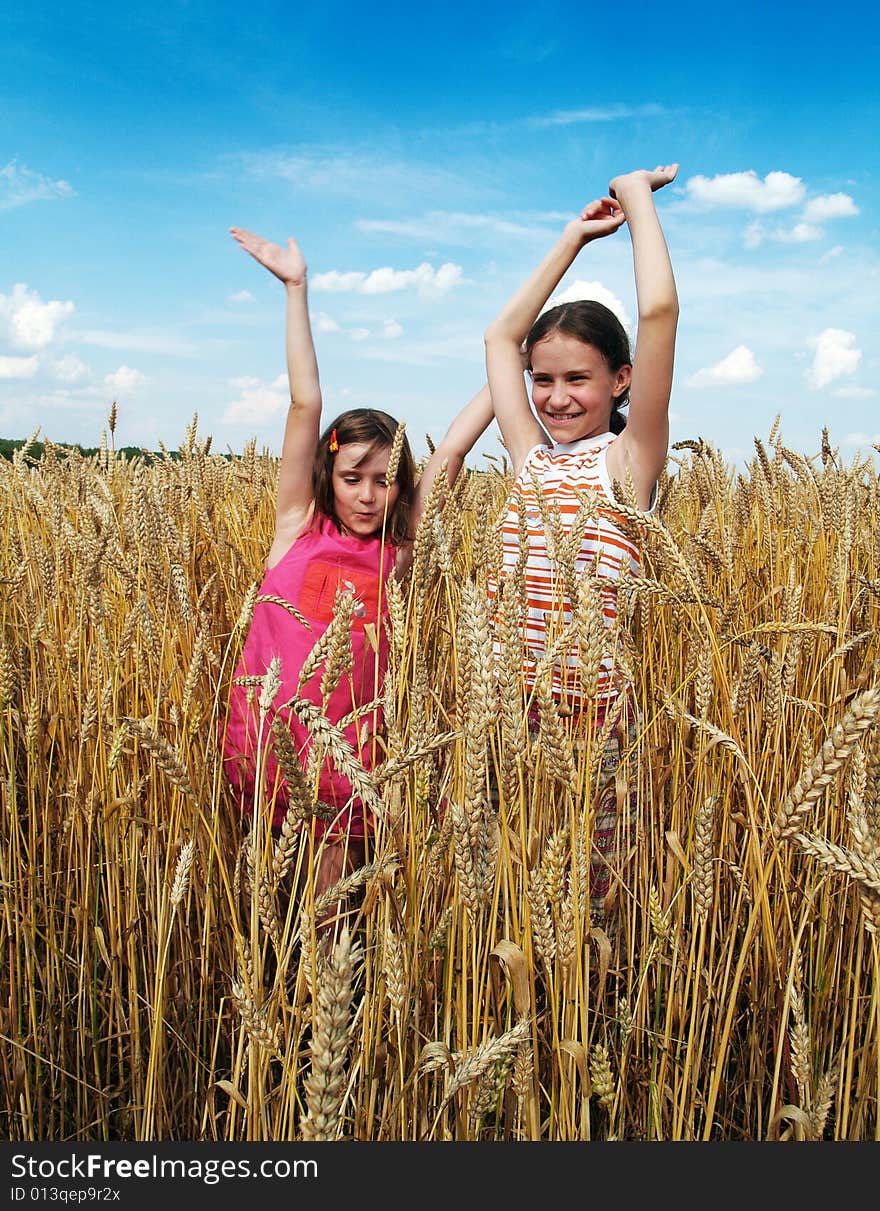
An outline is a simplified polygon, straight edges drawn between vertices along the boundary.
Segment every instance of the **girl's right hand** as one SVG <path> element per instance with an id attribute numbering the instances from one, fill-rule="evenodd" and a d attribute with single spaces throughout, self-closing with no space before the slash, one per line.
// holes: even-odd
<path id="1" fill-rule="evenodd" d="M 245 230 L 233 227 L 229 229 L 232 236 L 240 246 L 285 284 L 301 284 L 305 282 L 307 269 L 303 255 L 294 238 L 287 239 L 287 249 Z"/>
<path id="2" fill-rule="evenodd" d="M 586 206 L 579 217 L 571 222 L 570 227 L 584 243 L 609 235 L 625 223 L 625 215 L 619 204 L 611 197 L 607 196 L 593 201 Z"/>

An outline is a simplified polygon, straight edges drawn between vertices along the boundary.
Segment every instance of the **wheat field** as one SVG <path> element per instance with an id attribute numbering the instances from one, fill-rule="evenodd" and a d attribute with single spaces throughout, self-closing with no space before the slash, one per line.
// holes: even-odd
<path id="1" fill-rule="evenodd" d="M 242 817 L 221 768 L 217 734 L 272 533 L 277 459 L 251 444 L 236 458 L 214 453 L 192 419 L 176 456 L 124 458 L 113 450 L 115 411 L 92 457 L 47 443 L 39 459 L 25 447 L 0 466 L 0 698 L 2 945 L 0 1133 L 14 1140 L 653 1140 L 876 1140 L 880 1054 L 880 651 L 880 481 L 873 459 L 844 462 L 825 434 L 813 459 L 786 448 L 777 422 L 739 473 L 702 439 L 674 448 L 645 537 L 642 574 L 619 589 L 620 661 L 636 685 L 641 736 L 622 769 L 638 790 L 638 827 L 607 923 L 589 922 L 589 846 L 602 770 L 598 742 L 573 743 L 570 721 L 542 704 L 540 736 L 530 736 L 512 663 L 494 669 L 485 590 L 509 479 L 504 461 L 464 473 L 442 509 L 433 498 L 420 527 L 411 575 L 388 595 L 391 666 L 384 688 L 385 750 L 371 773 L 355 769 L 335 730 L 314 711 L 316 744 L 350 766 L 380 819 L 365 863 L 321 901 L 308 883 L 308 776 L 280 835 Z M 316 927 L 331 901 L 345 912 L 335 933 Z M 587 593 L 580 646 L 591 648 Z"/>

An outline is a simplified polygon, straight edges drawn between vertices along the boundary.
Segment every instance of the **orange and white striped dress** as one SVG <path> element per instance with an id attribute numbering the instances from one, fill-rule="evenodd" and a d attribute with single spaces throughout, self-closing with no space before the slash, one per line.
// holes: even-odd
<path id="1" fill-rule="evenodd" d="M 572 562 L 578 584 L 596 576 L 605 627 L 606 642 L 591 698 L 606 709 L 625 686 L 616 664 L 614 635 L 617 611 L 617 583 L 621 577 L 640 574 L 640 548 L 619 525 L 605 456 L 615 437 L 611 432 L 565 444 L 535 446 L 529 453 L 509 495 L 502 533 L 502 559 L 499 579 L 489 574 L 489 597 L 494 601 L 505 578 L 514 576 L 518 563 L 522 569 L 525 602 L 520 624 L 524 646 L 524 677 L 529 693 L 534 687 L 536 664 L 541 661 L 551 643 L 572 620 L 571 604 L 566 587 L 560 552 L 585 501 L 595 499 L 598 511 L 588 522 Z M 577 641 L 568 645 L 552 668 L 552 697 L 576 712 L 587 703 Z M 521 541 L 528 544 L 527 558 L 521 559 Z M 496 655 L 501 653 L 496 626 Z M 548 534 L 548 515 L 555 533 Z"/>

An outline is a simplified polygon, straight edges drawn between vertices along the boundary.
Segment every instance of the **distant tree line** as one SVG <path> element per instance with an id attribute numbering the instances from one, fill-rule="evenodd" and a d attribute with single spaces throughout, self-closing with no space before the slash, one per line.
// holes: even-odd
<path id="1" fill-rule="evenodd" d="M 45 452 L 45 442 L 35 441 L 29 444 L 26 439 L 0 439 L 0 457 L 10 461 L 15 452 L 28 445 L 28 457 L 36 461 L 40 460 Z M 52 442 L 51 445 L 56 454 L 76 453 L 85 458 L 91 457 L 99 452 L 99 447 L 84 447 L 76 443 L 58 443 Z M 139 447 L 126 446 L 116 448 L 115 455 L 130 459 L 140 457 L 149 462 L 163 458 L 162 454 L 148 451 Z M 179 451 L 174 450 L 167 452 L 171 458 L 176 459 L 180 457 Z"/>

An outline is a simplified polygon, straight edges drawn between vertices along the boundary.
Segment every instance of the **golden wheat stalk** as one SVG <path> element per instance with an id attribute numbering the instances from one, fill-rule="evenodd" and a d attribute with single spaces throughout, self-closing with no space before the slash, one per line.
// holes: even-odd
<path id="1" fill-rule="evenodd" d="M 813 1140 L 819 1140 L 823 1138 L 828 1118 L 833 1104 L 835 1092 L 839 1077 L 839 1058 L 834 1058 L 827 1072 L 822 1075 L 817 1083 L 815 1095 L 810 1113 L 810 1120 Z"/>
<path id="2" fill-rule="evenodd" d="M 575 611 L 575 624 L 579 647 L 579 655 L 582 674 L 582 694 L 590 699 L 595 696 L 607 641 L 607 631 L 604 614 L 604 605 L 600 581 L 595 577 L 590 577 L 581 581 Z"/>
<path id="3" fill-rule="evenodd" d="M 172 908 L 176 909 L 184 897 L 187 889 L 194 857 L 195 843 L 194 839 L 190 838 L 182 845 L 176 866 L 174 878 L 170 894 L 170 901 Z"/>
<path id="4" fill-rule="evenodd" d="M 354 599 L 352 593 L 337 590 L 332 618 L 326 629 L 318 638 L 303 662 L 298 676 L 297 685 L 298 692 L 313 677 L 323 663 L 325 665 L 325 677 L 332 664 L 344 663 L 344 647 L 347 642 L 350 651 L 350 633 Z"/>
<path id="5" fill-rule="evenodd" d="M 442 732 L 402 754 L 375 767 L 371 772 L 375 785 L 380 786 L 396 779 L 410 767 L 439 751 L 447 748 L 463 736 L 460 730 Z"/>
<path id="6" fill-rule="evenodd" d="M 718 795 L 709 795 L 705 799 L 697 815 L 694 833 L 693 893 L 697 911 L 701 919 L 705 922 L 713 903 L 715 887 L 714 872 L 714 838 L 716 809 L 718 801 Z"/>
<path id="7" fill-rule="evenodd" d="M 806 1021 L 799 976 L 792 985 L 790 992 L 790 1001 L 792 1013 L 792 1020 L 789 1026 L 789 1035 L 792 1071 L 798 1091 L 801 1109 L 808 1109 L 812 1102 L 812 1075 L 810 1054 L 811 1050 L 809 1030 Z"/>
<path id="8" fill-rule="evenodd" d="M 267 715 L 282 685 L 281 670 L 281 659 L 277 654 L 271 658 L 268 668 L 260 680 L 261 688 L 259 699 L 259 708 L 261 719 Z"/>
<path id="9" fill-rule="evenodd" d="M 876 862 L 880 859 L 880 839 L 876 836 L 866 808 L 866 795 L 868 787 L 868 762 L 864 748 L 858 744 L 853 754 L 851 763 L 847 804 L 847 818 L 852 836 L 854 850 L 863 859 Z M 860 896 L 865 926 L 868 932 L 876 935 L 880 930 L 880 896 L 861 885 Z"/>
<path id="10" fill-rule="evenodd" d="M 795 832 L 793 839 L 800 849 L 814 857 L 823 864 L 840 873 L 845 874 L 854 881 L 875 893 L 880 892 L 880 863 L 864 858 L 856 852 L 828 841 L 822 837 Z"/>
<path id="11" fill-rule="evenodd" d="M 610 1059 L 607 1047 L 603 1042 L 596 1042 L 590 1050 L 589 1069 L 592 1092 L 601 1106 L 608 1110 L 613 1106 L 617 1090 L 617 1086 L 611 1066 Z"/>
<path id="12" fill-rule="evenodd" d="M 124 715 L 123 721 L 131 732 L 137 737 L 140 743 L 152 756 L 169 779 L 182 793 L 195 798 L 195 791 L 191 783 L 187 769 L 172 745 L 155 731 L 149 721 Z"/>
<path id="13" fill-rule="evenodd" d="M 407 998 L 409 981 L 405 951 L 401 938 L 390 923 L 385 928 L 383 949 L 384 957 L 383 969 L 386 990 L 392 1011 L 399 1017 L 405 1009 Z"/>
<path id="14" fill-rule="evenodd" d="M 254 983 L 254 973 L 250 950 L 246 946 L 238 965 L 238 978 L 232 981 L 231 987 L 232 997 L 238 1011 L 247 1036 L 254 1045 L 272 1055 L 281 1057 L 282 1028 L 280 1022 L 270 1026 L 270 1006 L 269 1001 L 257 1006 L 251 993 Z"/>
<path id="15" fill-rule="evenodd" d="M 550 969 L 556 957 L 556 939 L 551 908 L 543 876 L 539 868 L 529 872 L 527 895 L 530 913 L 531 933 L 533 944 L 538 955 Z"/>
<path id="16" fill-rule="evenodd" d="M 325 910 L 335 903 L 347 899 L 351 894 L 370 881 L 381 878 L 394 872 L 399 866 L 399 859 L 397 853 L 385 853 L 377 860 L 359 867 L 327 889 L 315 900 L 314 911 L 316 917 L 320 917 Z"/>
<path id="17" fill-rule="evenodd" d="M 572 790 L 577 786 L 577 768 L 571 746 L 558 713 L 557 705 L 545 680 L 541 679 L 536 685 L 535 690 L 539 714 L 539 746 L 547 771 L 564 786 Z"/>
<path id="18" fill-rule="evenodd" d="M 477 868 L 477 858 L 472 844 L 468 818 L 462 806 L 457 801 L 452 801 L 447 804 L 446 813 L 450 820 L 453 842 L 454 869 L 458 879 L 458 888 L 461 899 L 472 918 L 475 918 L 482 902 L 482 888 L 480 874 Z"/>
<path id="19" fill-rule="evenodd" d="M 347 1056 L 355 969 L 361 961 L 362 953 L 358 943 L 353 943 L 348 929 L 344 927 L 323 969 L 314 1008 L 313 1032 L 309 1045 L 311 1067 L 304 1083 L 307 1111 L 301 1123 L 302 1139 L 309 1142 L 339 1139 L 342 1131 L 341 1109 L 346 1082 L 345 1063 Z"/>
<path id="20" fill-rule="evenodd" d="M 717 745 L 731 752 L 740 760 L 745 763 L 745 756 L 740 747 L 732 737 L 721 729 L 704 719 L 698 718 L 683 708 L 679 702 L 672 696 L 668 696 L 664 704 L 667 713 L 671 718 L 687 722 L 707 735 L 711 746 Z"/>
<path id="21" fill-rule="evenodd" d="M 531 1038 L 531 1026 L 528 1018 L 523 1018 L 504 1034 L 486 1041 L 465 1057 L 455 1056 L 457 1062 L 445 1090 L 442 1104 L 446 1105 L 459 1090 L 478 1080 L 490 1067 L 516 1053 L 519 1047 Z"/>
<path id="22" fill-rule="evenodd" d="M 386 482 L 389 488 L 395 483 L 405 436 L 406 422 L 401 420 L 397 426 L 392 443 L 386 473 Z"/>
<path id="23" fill-rule="evenodd" d="M 880 689 L 870 688 L 852 699 L 844 716 L 831 733 L 810 765 L 802 771 L 797 781 L 783 803 L 772 826 L 773 835 L 776 841 L 792 837 L 800 831 L 803 819 L 836 776 L 844 762 L 865 732 L 873 725 L 880 710 Z"/>
<path id="24" fill-rule="evenodd" d="M 370 774 L 356 756 L 352 747 L 341 730 L 330 721 L 316 705 L 307 699 L 295 697 L 283 705 L 283 709 L 290 709 L 311 733 L 315 742 L 329 754 L 339 772 L 349 779 L 356 794 L 375 815 L 381 818 L 383 811 L 382 804 Z"/>

